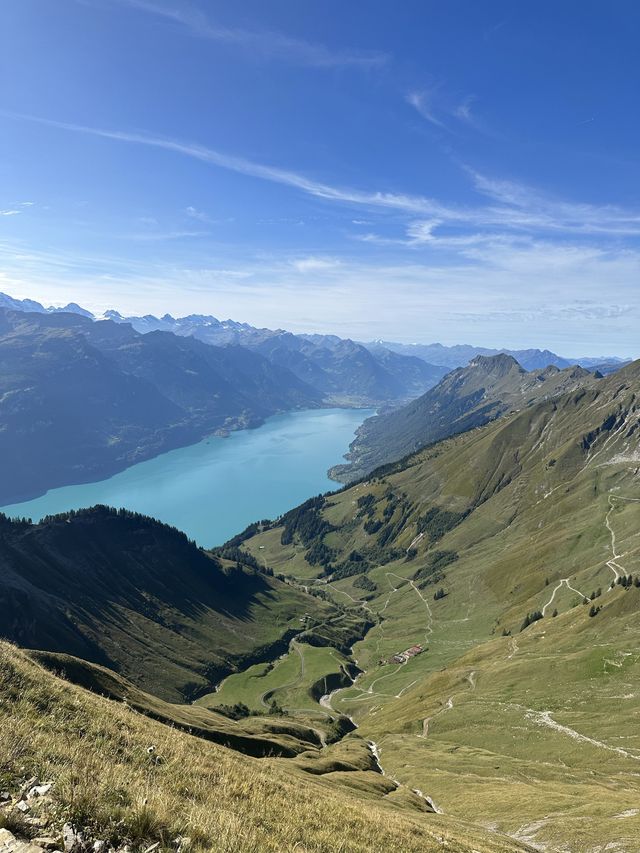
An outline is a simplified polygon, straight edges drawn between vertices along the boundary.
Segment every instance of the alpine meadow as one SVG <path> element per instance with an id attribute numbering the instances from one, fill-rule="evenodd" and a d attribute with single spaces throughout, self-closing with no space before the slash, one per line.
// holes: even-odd
<path id="1" fill-rule="evenodd" d="M 6 0 L 0 9 L 0 853 L 640 853 L 640 163 L 637 153 L 640 10 L 634 1 L 466 0 L 350 3 L 168 0 Z"/>

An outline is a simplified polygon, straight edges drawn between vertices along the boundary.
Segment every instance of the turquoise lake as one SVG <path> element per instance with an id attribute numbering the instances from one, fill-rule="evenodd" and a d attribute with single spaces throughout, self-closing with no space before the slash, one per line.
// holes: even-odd
<path id="1" fill-rule="evenodd" d="M 103 481 L 54 489 L 39 498 L 0 508 L 9 516 L 31 517 L 35 522 L 46 515 L 98 504 L 129 508 L 178 527 L 205 548 L 221 544 L 253 521 L 275 517 L 316 494 L 338 488 L 339 484 L 327 478 L 327 469 L 342 461 L 357 428 L 375 410 L 363 409 L 324 409 L 294 412 L 272 417 L 260 428 L 233 432 L 226 438 L 212 437 L 194 445 L 174 450 L 138 464 Z"/>

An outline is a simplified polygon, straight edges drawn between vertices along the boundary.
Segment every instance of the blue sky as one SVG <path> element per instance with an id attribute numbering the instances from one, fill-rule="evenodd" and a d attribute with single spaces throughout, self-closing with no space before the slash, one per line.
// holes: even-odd
<path id="1" fill-rule="evenodd" d="M 634 0 L 529 2 L 460 0 L 388 2 L 169 0 L 6 0 L 0 6 L 0 291 L 56 304 L 74 300 L 98 312 L 114 306 L 124 313 L 211 313 L 266 326 L 335 333 L 353 337 L 517 347 L 541 346 L 567 354 L 640 355 L 640 138 L 640 8 Z"/>

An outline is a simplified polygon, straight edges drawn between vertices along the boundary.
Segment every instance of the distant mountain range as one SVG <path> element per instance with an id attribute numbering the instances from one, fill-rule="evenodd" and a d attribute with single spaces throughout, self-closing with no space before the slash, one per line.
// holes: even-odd
<path id="1" fill-rule="evenodd" d="M 193 314 L 178 319 L 167 313 L 159 318 L 153 315 L 125 316 L 114 310 L 108 310 L 103 317 L 119 323 L 128 323 L 139 332 L 168 331 L 178 335 L 195 337 L 207 343 L 219 346 L 234 344 L 256 350 L 287 367 L 302 379 L 316 386 L 324 385 L 324 392 L 342 395 L 349 393 L 349 380 L 345 385 L 344 368 L 339 361 L 346 356 L 359 358 L 361 371 L 367 366 L 372 374 L 366 377 L 379 401 L 388 399 L 391 391 L 398 398 L 414 396 L 426 390 L 425 381 L 431 387 L 449 370 L 466 366 L 475 356 L 512 355 L 525 370 L 537 370 L 553 365 L 562 369 L 576 364 L 606 374 L 612 372 L 629 363 L 631 359 L 617 356 L 588 356 L 576 358 L 563 357 L 547 349 L 530 349 L 516 350 L 479 347 L 465 344 L 446 346 L 439 343 L 426 344 L 412 343 L 408 344 L 388 341 L 358 342 L 332 335 L 310 334 L 294 334 L 281 329 L 272 330 L 230 320 L 222 321 L 211 315 Z M 16 300 L 0 292 L 0 306 L 16 310 L 77 313 L 95 319 L 93 314 L 75 303 L 70 303 L 63 308 L 47 308 L 32 300 Z M 393 378 L 379 377 L 382 384 L 378 388 L 375 383 L 375 372 L 362 349 L 369 352 L 380 367 L 388 371 Z M 357 394 L 362 393 L 356 377 L 348 377 Z M 413 364 L 394 358 L 390 353 L 414 359 Z M 416 364 L 415 360 L 428 363 L 428 371 Z M 375 399 L 369 395 L 369 402 Z"/>
<path id="2" fill-rule="evenodd" d="M 527 371 L 510 355 L 501 354 L 492 356 L 475 356 L 467 367 L 456 369 L 443 378 L 439 384 L 415 400 L 396 410 L 369 418 L 360 427 L 348 453 L 349 464 L 335 466 L 329 474 L 341 482 L 350 482 L 366 475 L 381 465 L 396 461 L 431 443 L 485 424 L 503 414 L 579 388 L 592 387 L 598 382 L 597 375 L 577 366 L 561 368 L 551 365 L 542 370 Z"/>
<path id="3" fill-rule="evenodd" d="M 297 335 L 281 330 L 258 329 L 246 324 L 229 320 L 222 322 L 211 316 L 193 315 L 178 319 L 166 315 L 160 318 L 149 315 L 138 317 L 124 317 L 111 309 L 101 318 L 122 325 L 128 325 L 141 334 L 164 332 L 183 337 L 192 337 L 215 347 L 242 347 L 260 355 L 276 366 L 286 369 L 320 395 L 326 405 L 371 406 L 406 401 L 432 387 L 447 372 L 445 367 L 427 364 L 416 356 L 405 356 L 379 346 L 373 351 L 356 342 L 329 335 Z M 96 319 L 92 314 L 73 302 L 61 309 L 47 308 L 31 300 L 17 300 L 0 293 L 0 308 L 46 315 L 63 313 L 80 315 L 89 319 Z"/>
<path id="4" fill-rule="evenodd" d="M 447 372 L 445 367 L 426 363 L 416 355 L 403 355 L 382 347 L 371 349 L 351 340 L 329 335 L 297 335 L 284 330 L 260 329 L 230 320 L 221 321 L 210 315 L 192 315 L 177 319 L 165 314 L 161 319 L 150 315 L 139 317 L 124 317 L 115 311 L 107 311 L 104 317 L 118 323 L 128 324 L 141 333 L 163 331 L 194 338 L 215 346 L 242 346 L 265 357 L 271 362 L 286 368 L 325 396 L 328 401 L 343 405 L 367 405 L 385 403 L 411 398 L 433 386 Z"/>
<path id="5" fill-rule="evenodd" d="M 520 350 L 494 349 L 464 345 L 445 346 L 439 343 L 429 344 L 407 344 L 384 341 L 377 341 L 365 344 L 372 352 L 381 347 L 400 354 L 418 357 L 432 364 L 453 369 L 467 365 L 470 361 L 480 355 L 487 356 L 502 354 L 511 355 L 526 371 L 539 370 L 551 365 L 562 369 L 576 364 L 589 369 L 598 370 L 604 374 L 612 372 L 629 363 L 631 359 L 620 358 L 616 356 L 584 357 L 569 359 L 547 350 L 531 349 Z"/>
<path id="6" fill-rule="evenodd" d="M 57 308 L 53 306 L 46 308 L 40 303 L 36 301 L 28 299 L 21 300 L 15 299 L 8 295 L 0 292 L 0 309 L 4 309 L 27 312 L 42 313 L 72 313 L 94 319 L 94 315 L 89 311 L 83 308 L 76 303 L 68 303 L 66 306 Z"/>
<path id="7" fill-rule="evenodd" d="M 29 313 L 0 310 L 0 458 L 2 462 L 0 506 L 27 499 L 56 486 L 99 479 L 166 450 L 191 443 L 213 432 L 260 425 L 266 417 L 281 411 L 322 406 L 322 395 L 287 370 L 242 347 L 211 347 L 196 340 L 161 332 L 143 335 L 126 326 L 106 321 L 98 322 L 70 313 Z"/>
<path id="8" fill-rule="evenodd" d="M 100 479 L 144 459 L 215 433 L 256 426 L 275 413 L 325 406 L 374 406 L 385 412 L 402 406 L 428 392 L 457 364 L 478 354 L 478 348 L 373 343 L 367 345 L 330 335 L 298 335 L 282 330 L 259 329 L 246 324 L 205 315 L 124 317 L 111 310 L 100 320 L 74 302 L 60 309 L 0 294 L 0 457 L 3 461 L 0 506 L 29 499 L 57 486 Z M 403 413 L 388 421 L 390 434 L 367 422 L 350 454 L 353 461 L 361 449 L 368 462 L 359 471 L 415 449 L 430 431 L 420 424 L 419 404 L 407 424 Z M 531 350 L 518 353 L 525 366 L 566 368 L 569 361 L 547 351 Z M 353 465 L 336 469 L 336 477 L 353 476 Z M 364 450 L 364 436 L 378 450 Z M 623 363 L 613 360 L 607 367 L 615 370 Z M 591 367 L 600 359 L 583 359 Z M 443 436 L 437 430 L 428 440 Z M 455 429 L 465 429 L 465 419 Z"/>

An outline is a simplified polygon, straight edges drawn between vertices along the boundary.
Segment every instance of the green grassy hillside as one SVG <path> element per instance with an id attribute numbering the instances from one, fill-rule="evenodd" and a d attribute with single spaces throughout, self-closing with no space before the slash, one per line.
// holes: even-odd
<path id="1" fill-rule="evenodd" d="M 640 363 L 594 384 L 536 404 L 438 444 L 339 493 L 311 499 L 273 523 L 254 525 L 214 555 L 201 551 L 176 531 L 133 514 L 101 508 L 46 520 L 40 525 L 3 520 L 0 536 L 3 605 L 10 617 L 8 635 L 49 652 L 36 658 L 80 686 L 65 685 L 8 647 L 0 713 L 0 754 L 7 752 L 6 786 L 15 788 L 22 770 L 58 779 L 65 810 L 78 810 L 84 821 L 144 843 L 190 829 L 202 849 L 430 850 L 446 839 L 454 850 L 542 849 L 563 851 L 640 850 L 638 763 L 640 608 Z M 166 778 L 154 770 L 152 788 L 144 784 L 142 741 L 149 738 L 169 757 Z M 132 712 L 141 731 L 131 760 L 118 751 L 117 732 Z M 228 768 L 223 790 L 211 797 L 211 760 Z M 264 754 L 258 769 L 259 785 L 241 769 Z M 116 674 L 60 654 L 72 654 L 118 670 Z M 109 700 L 81 691 L 81 685 L 114 698 Z M 199 736 L 196 755 L 186 728 Z M 142 817 L 137 793 L 146 790 Z M 198 705 L 175 704 L 199 696 Z"/>
<path id="2" fill-rule="evenodd" d="M 350 447 L 347 464 L 335 466 L 330 475 L 342 482 L 352 482 L 367 475 L 379 466 L 396 461 L 434 442 L 485 424 L 499 416 L 582 387 L 593 387 L 598 383 L 594 375 L 579 367 L 567 367 L 561 370 L 551 364 L 541 370 L 526 371 L 510 355 L 500 354 L 491 357 L 477 356 L 465 367 L 452 371 L 433 388 L 401 408 L 369 418 L 363 423 Z"/>
<path id="3" fill-rule="evenodd" d="M 284 521 L 243 544 L 300 585 L 316 585 L 337 601 L 367 610 L 375 625 L 352 651 L 362 672 L 352 686 L 325 697 L 322 707 L 353 716 L 362 735 L 376 742 L 385 772 L 410 786 L 425 791 L 443 811 L 497 829 L 550 850 L 640 849 L 640 812 L 637 807 L 640 742 L 633 725 L 639 714 L 640 589 L 635 580 L 640 574 L 640 425 L 639 416 L 640 366 L 637 362 L 594 386 L 543 402 L 425 450 L 401 465 L 377 471 L 373 478 L 284 517 Z M 416 643 L 425 651 L 400 663 L 388 661 Z"/>
<path id="4" fill-rule="evenodd" d="M 531 849 L 497 834 L 426 811 L 422 799 L 404 788 L 397 788 L 377 771 L 362 738 L 303 754 L 297 759 L 251 758 L 147 717 L 129 704 L 101 697 L 58 678 L 8 644 L 0 642 L 0 788 L 16 799 L 0 806 L 0 824 L 20 836 L 46 832 L 51 844 L 61 845 L 62 826 L 66 821 L 82 829 L 90 845 L 95 838 L 119 845 L 127 842 L 136 853 L 147 849 L 209 851 L 224 853 L 256 853 L 292 851 L 362 853 L 391 849 L 427 853 L 447 849 L 465 853 L 506 853 Z M 34 776 L 52 785 L 49 795 L 31 803 L 28 816 L 40 815 L 31 825 L 13 805 L 26 780 Z"/>

